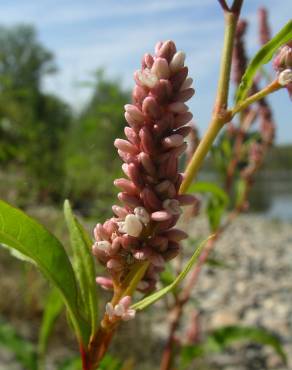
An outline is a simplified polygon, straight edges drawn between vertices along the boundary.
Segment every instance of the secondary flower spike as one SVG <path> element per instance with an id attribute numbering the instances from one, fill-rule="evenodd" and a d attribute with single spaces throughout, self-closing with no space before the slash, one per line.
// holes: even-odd
<path id="1" fill-rule="evenodd" d="M 187 126 L 192 117 L 185 102 L 194 95 L 194 90 L 191 86 L 193 80 L 188 77 L 188 68 L 184 66 L 185 54 L 181 51 L 177 51 L 173 41 L 166 41 L 157 43 L 154 55 L 145 54 L 142 60 L 142 68 L 134 73 L 134 77 L 136 84 L 133 90 L 133 103 L 125 105 L 125 117 L 128 124 L 124 130 L 126 139 L 116 139 L 114 143 L 123 162 L 122 169 L 125 174 L 126 178 L 117 179 L 114 183 L 121 191 L 117 196 L 122 205 L 112 206 L 115 216 L 108 220 L 103 224 L 97 224 L 94 230 L 95 242 L 93 249 L 93 253 L 101 263 L 107 267 L 112 283 L 107 279 L 97 278 L 97 282 L 106 289 L 120 285 L 136 261 L 148 260 L 150 265 L 143 279 L 138 285 L 138 289 L 145 292 L 154 289 L 159 273 L 163 270 L 165 262 L 175 257 L 180 252 L 180 241 L 188 236 L 182 231 L 174 228 L 181 213 L 181 206 L 191 204 L 197 200 L 192 196 L 178 194 L 183 177 L 178 171 L 178 160 L 186 148 L 185 137 L 191 132 L 191 127 Z"/>

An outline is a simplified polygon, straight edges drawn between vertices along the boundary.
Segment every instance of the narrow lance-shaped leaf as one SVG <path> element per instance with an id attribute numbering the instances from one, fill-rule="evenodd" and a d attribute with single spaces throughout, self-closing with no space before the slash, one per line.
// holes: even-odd
<path id="1" fill-rule="evenodd" d="M 98 311 L 97 292 L 95 278 L 95 273 L 94 262 L 90 250 L 92 242 L 86 232 L 73 213 L 69 202 L 67 199 L 64 204 L 64 211 L 67 224 L 70 234 L 71 245 L 73 252 L 73 267 L 77 276 L 84 306 L 87 311 L 88 321 L 91 321 L 91 333 L 94 334 L 97 324 Z"/>
<path id="2" fill-rule="evenodd" d="M 136 310 L 142 310 L 154 303 L 170 292 L 175 289 L 186 276 L 189 272 L 198 259 L 202 250 L 205 245 L 210 239 L 214 237 L 213 235 L 212 235 L 201 243 L 196 249 L 194 253 L 182 271 L 177 277 L 171 284 L 156 292 L 136 303 L 130 307 Z"/>
<path id="3" fill-rule="evenodd" d="M 61 313 L 64 307 L 64 304 L 61 296 L 59 292 L 56 288 L 52 288 L 47 298 L 43 315 L 41 325 L 39 336 L 38 347 L 39 361 L 43 368 L 45 361 L 45 356 L 47 349 L 48 341 L 53 329 L 55 323 L 57 319 Z"/>
<path id="4" fill-rule="evenodd" d="M 59 291 L 67 308 L 79 341 L 87 343 L 89 335 L 89 329 L 80 312 L 78 304 L 78 291 L 74 273 L 72 266 L 64 248 L 58 239 L 48 231 L 39 223 L 24 213 L 5 202 L 0 200 L 0 243 L 1 243 L 20 252 L 25 256 L 34 261 L 40 270 Z"/>
<path id="5" fill-rule="evenodd" d="M 236 93 L 236 101 L 237 103 L 243 100 L 246 96 L 253 82 L 255 76 L 262 66 L 270 61 L 276 51 L 283 45 L 288 42 L 292 40 L 292 21 L 289 21 L 280 31 L 279 33 L 275 35 L 272 39 L 259 50 L 255 56 L 251 61 L 248 66 L 243 76 L 239 86 Z"/>

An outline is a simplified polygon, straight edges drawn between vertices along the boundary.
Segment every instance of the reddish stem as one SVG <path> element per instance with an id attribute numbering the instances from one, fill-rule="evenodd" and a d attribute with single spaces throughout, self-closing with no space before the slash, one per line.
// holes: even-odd
<path id="1" fill-rule="evenodd" d="M 79 348 L 80 350 L 80 354 L 82 361 L 82 370 L 90 370 L 90 366 L 88 362 L 87 355 L 86 351 L 82 344 L 81 343 Z"/>

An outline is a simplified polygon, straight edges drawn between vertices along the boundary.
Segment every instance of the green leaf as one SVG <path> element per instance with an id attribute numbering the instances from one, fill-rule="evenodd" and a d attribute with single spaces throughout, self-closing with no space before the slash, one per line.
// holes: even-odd
<path id="1" fill-rule="evenodd" d="M 108 354 L 106 354 L 99 365 L 98 369 L 96 370 L 121 370 L 122 364 L 119 360 Z"/>
<path id="2" fill-rule="evenodd" d="M 210 195 L 206 210 L 211 230 L 216 231 L 220 225 L 222 216 L 229 202 L 228 194 L 221 188 L 214 183 L 204 182 L 197 182 L 192 184 L 189 191 L 196 193 L 209 193 Z"/>
<path id="3" fill-rule="evenodd" d="M 62 297 L 67 308 L 75 330 L 79 340 L 83 339 L 83 343 L 87 343 L 89 335 L 89 328 L 83 319 L 78 306 L 78 291 L 74 273 L 72 266 L 64 248 L 58 239 L 48 231 L 39 223 L 21 211 L 0 200 L 0 243 L 4 244 L 18 251 L 35 262 L 39 269 L 58 290 Z"/>
<path id="4" fill-rule="evenodd" d="M 287 362 L 287 357 L 283 349 L 280 341 L 274 334 L 263 328 L 238 326 L 234 325 L 235 326 L 226 326 L 215 330 L 211 332 L 203 343 L 192 345 L 188 345 L 183 347 L 180 354 L 181 366 L 182 369 L 186 368 L 195 358 L 207 356 L 213 353 L 222 352 L 231 345 L 236 342 L 251 342 L 272 347 L 280 357 L 285 365 Z"/>
<path id="5" fill-rule="evenodd" d="M 40 329 L 39 336 L 38 346 L 39 362 L 44 365 L 45 356 L 47 349 L 48 341 L 53 329 L 55 323 L 57 319 L 63 310 L 64 304 L 59 292 L 56 288 L 52 288 L 47 298 Z M 43 367 L 45 366 L 40 366 Z"/>
<path id="6" fill-rule="evenodd" d="M 132 308 L 138 311 L 142 310 L 154 303 L 165 295 L 174 290 L 186 276 L 189 272 L 198 259 L 199 256 L 202 250 L 205 245 L 213 236 L 210 236 L 210 237 L 203 241 L 196 249 L 194 253 L 186 265 L 183 270 L 172 283 L 158 291 L 150 295 L 138 302 L 132 305 L 131 308 Z"/>
<path id="7" fill-rule="evenodd" d="M 0 346 L 6 347 L 12 352 L 13 352 L 16 358 L 22 365 L 25 369 L 37 370 L 37 357 L 35 348 L 32 343 L 20 337 L 15 330 L 10 324 L 4 322 L 4 321 L 0 320 Z"/>
<path id="8" fill-rule="evenodd" d="M 64 211 L 67 224 L 70 234 L 71 245 L 73 252 L 74 261 L 73 266 L 79 283 L 82 299 L 82 303 L 87 310 L 87 317 L 89 322 L 91 322 L 91 334 L 94 334 L 97 326 L 98 311 L 97 292 L 95 280 L 95 270 L 94 263 L 91 251 L 92 242 L 86 232 L 73 214 L 69 201 L 67 199 L 64 204 Z"/>
<path id="9" fill-rule="evenodd" d="M 243 76 L 239 86 L 236 93 L 236 103 L 241 102 L 246 96 L 249 90 L 252 85 L 254 78 L 256 74 L 262 66 L 270 61 L 276 51 L 284 44 L 292 40 L 292 21 L 289 21 L 280 31 L 279 33 L 275 35 L 272 39 L 259 50 L 255 56 L 251 61 L 248 66 Z"/>
<path id="10" fill-rule="evenodd" d="M 60 366 L 59 364 L 58 370 L 80 370 L 82 367 L 82 362 L 79 356 L 74 358 L 66 359 Z"/>
<path id="11" fill-rule="evenodd" d="M 228 206 L 229 200 L 227 193 L 221 188 L 215 184 L 214 183 L 206 182 L 195 182 L 195 183 L 191 185 L 188 191 L 191 193 L 210 193 L 221 199 L 224 204 Z"/>

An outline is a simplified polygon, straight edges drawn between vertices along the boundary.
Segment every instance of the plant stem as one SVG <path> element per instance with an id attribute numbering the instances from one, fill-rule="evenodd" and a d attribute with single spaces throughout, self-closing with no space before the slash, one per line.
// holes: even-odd
<path id="1" fill-rule="evenodd" d="M 185 193 L 195 177 L 214 141 L 224 124 L 230 121 L 231 115 L 227 110 L 230 76 L 235 33 L 238 19 L 243 0 L 235 0 L 231 11 L 223 6 L 224 11 L 225 25 L 224 41 L 221 59 L 221 64 L 218 84 L 216 98 L 212 118 L 206 133 L 197 148 L 186 169 L 184 180 L 180 188 L 180 193 Z M 172 362 L 172 355 L 174 344 L 175 332 L 179 324 L 180 318 L 182 314 L 183 308 L 189 294 L 189 285 L 182 299 L 178 299 L 174 311 L 174 316 L 171 325 L 170 334 L 167 341 L 163 355 L 160 370 L 170 370 Z M 210 253 L 206 252 L 201 260 L 201 265 Z M 195 270 L 194 276 L 198 276 L 200 270 L 200 267 Z M 213 238 L 209 243 L 213 246 L 214 242 Z M 225 2 L 219 1 L 222 7 Z"/>
<path id="2" fill-rule="evenodd" d="M 218 85 L 215 103 L 212 119 L 206 133 L 198 146 L 198 147 L 188 165 L 185 172 L 185 177 L 180 189 L 181 194 L 182 193 L 186 192 L 196 175 L 213 143 L 219 132 L 226 122 L 229 122 L 231 118 L 230 114 L 226 111 L 228 98 L 230 75 L 231 70 L 232 56 L 236 27 L 239 13 L 233 13 L 229 11 L 224 11 L 225 25 L 224 42 L 223 46 L 220 71 Z"/>
<path id="3" fill-rule="evenodd" d="M 235 107 L 230 110 L 230 113 L 232 117 L 239 112 L 244 110 L 245 109 L 250 105 L 260 100 L 266 96 L 282 88 L 283 88 L 283 86 L 279 84 L 277 79 L 263 89 L 256 93 L 250 96 L 241 102 L 238 103 Z"/>

